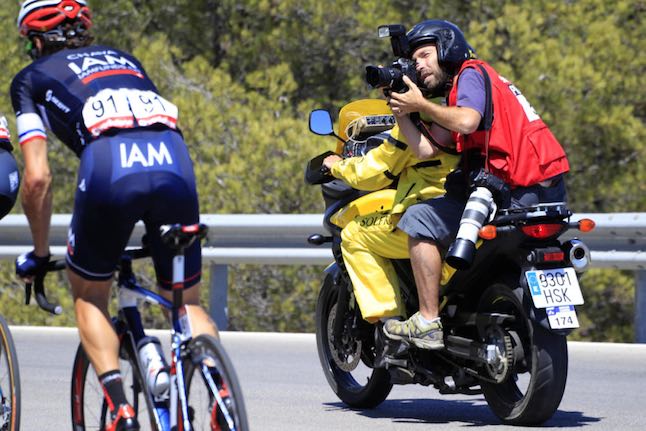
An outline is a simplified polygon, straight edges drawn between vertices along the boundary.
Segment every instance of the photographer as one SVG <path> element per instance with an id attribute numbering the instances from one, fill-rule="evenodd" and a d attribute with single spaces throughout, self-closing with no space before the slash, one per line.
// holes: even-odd
<path id="1" fill-rule="evenodd" d="M 388 320 L 384 326 L 384 333 L 388 338 L 408 340 L 420 348 L 439 349 L 444 347 L 442 327 L 439 317 L 439 287 L 443 257 L 456 236 L 471 190 L 484 191 L 495 200 L 498 208 L 531 206 L 541 202 L 562 202 L 567 199 L 562 175 L 570 170 L 564 150 L 518 89 L 483 61 L 475 59 L 460 29 L 449 21 L 427 20 L 416 25 L 406 34 L 408 58 L 415 61 L 418 75 L 426 89 L 446 97 L 446 105 L 439 105 L 426 99 L 417 85 L 407 75 L 402 78 L 410 90 L 404 93 L 392 93 L 388 103 L 402 126 L 409 123 L 399 119 L 412 112 L 419 112 L 434 122 L 425 134 L 427 139 L 411 141 L 411 148 L 419 159 L 433 153 L 434 147 L 452 145 L 462 154 L 459 168 L 447 177 L 445 195 L 411 206 L 398 223 L 397 227 L 409 235 L 409 251 L 419 295 L 420 311 L 406 321 Z M 507 185 L 489 193 L 490 184 Z"/>
<path id="2" fill-rule="evenodd" d="M 323 162 L 333 176 L 342 180 L 356 189 L 373 191 L 396 186 L 392 208 L 358 217 L 351 221 L 342 231 L 342 252 L 345 264 L 351 279 L 356 299 L 364 319 L 372 323 L 381 318 L 401 315 L 403 310 L 399 290 L 398 279 L 390 259 L 408 259 L 408 236 L 395 227 L 401 216 L 410 205 L 444 193 L 443 184 L 448 173 L 456 167 L 458 156 L 440 152 L 434 153 L 429 160 L 423 161 L 416 158 L 408 144 L 409 136 L 403 133 L 402 125 L 398 124 L 389 131 L 375 136 L 368 123 L 370 116 L 390 115 L 390 110 L 384 100 L 356 100 L 346 106 L 339 112 L 339 135 L 350 143 L 378 138 L 382 140 L 377 146 L 365 154 L 343 159 L 335 155 L 328 156 Z"/>

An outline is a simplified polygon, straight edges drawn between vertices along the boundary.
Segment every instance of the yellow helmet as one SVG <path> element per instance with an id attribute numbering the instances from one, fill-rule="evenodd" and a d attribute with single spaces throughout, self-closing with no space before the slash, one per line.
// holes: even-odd
<path id="1" fill-rule="evenodd" d="M 343 106 L 339 112 L 339 118 L 337 135 L 345 141 L 357 136 L 362 132 L 373 132 L 375 133 L 392 128 L 395 124 L 395 120 L 389 107 L 384 99 L 361 99 L 349 103 Z M 337 145 L 337 153 L 341 154 L 342 144 Z"/>

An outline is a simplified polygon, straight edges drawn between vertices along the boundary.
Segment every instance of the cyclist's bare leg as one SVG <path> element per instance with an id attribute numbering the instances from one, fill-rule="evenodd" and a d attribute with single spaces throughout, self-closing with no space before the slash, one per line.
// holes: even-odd
<path id="1" fill-rule="evenodd" d="M 96 281 L 86 280 L 68 269 L 67 273 L 72 287 L 77 324 L 82 345 L 96 371 L 99 376 L 106 372 L 119 369 L 118 355 L 119 345 L 119 340 L 114 330 L 108 312 L 108 304 L 112 280 L 102 281 Z"/>
<path id="2" fill-rule="evenodd" d="M 183 291 L 183 301 L 185 305 L 191 326 L 192 335 L 195 336 L 202 334 L 207 334 L 218 337 L 218 330 L 216 325 L 204 308 L 200 307 L 199 294 L 199 290 L 201 283 L 197 283 L 197 284 Z M 160 289 L 160 294 L 167 299 L 172 300 L 172 291 Z"/>

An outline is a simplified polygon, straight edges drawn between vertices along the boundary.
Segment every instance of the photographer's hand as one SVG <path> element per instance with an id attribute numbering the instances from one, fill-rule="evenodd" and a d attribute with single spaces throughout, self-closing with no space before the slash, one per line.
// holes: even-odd
<path id="1" fill-rule="evenodd" d="M 404 83 L 408 86 L 409 90 L 404 93 L 391 92 L 390 97 L 389 104 L 395 116 L 399 116 L 422 111 L 425 105 L 428 101 L 423 96 L 421 91 L 417 85 L 410 80 L 407 76 L 403 76 Z"/>

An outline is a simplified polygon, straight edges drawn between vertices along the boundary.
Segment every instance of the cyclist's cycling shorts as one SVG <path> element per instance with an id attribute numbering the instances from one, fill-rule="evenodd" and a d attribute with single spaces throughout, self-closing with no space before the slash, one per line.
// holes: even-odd
<path id="1" fill-rule="evenodd" d="M 120 131 L 116 135 L 102 137 L 90 144 L 82 153 L 76 192 L 73 217 L 68 234 L 67 261 L 69 267 L 83 278 L 93 280 L 107 280 L 111 278 L 136 223 L 140 220 L 144 222 L 158 281 L 163 288 L 170 288 L 172 284 L 172 250 L 161 243 L 159 227 L 164 224 L 194 224 L 199 222 L 199 208 L 192 163 L 182 136 L 174 130 L 157 130 L 131 129 Z M 201 279 L 201 246 L 196 241 L 185 253 L 185 287 L 193 286 Z"/>

